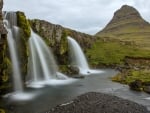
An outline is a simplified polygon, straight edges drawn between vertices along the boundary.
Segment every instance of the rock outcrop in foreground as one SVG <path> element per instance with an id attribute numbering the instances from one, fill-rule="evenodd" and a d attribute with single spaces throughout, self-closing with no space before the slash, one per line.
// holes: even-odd
<path id="1" fill-rule="evenodd" d="M 90 92 L 77 97 L 77 98 L 65 104 L 63 104 L 59 105 L 47 112 L 45 113 L 150 113 L 145 107 L 136 103 L 126 100 L 119 98 L 118 97 L 105 94 L 102 93 Z"/>

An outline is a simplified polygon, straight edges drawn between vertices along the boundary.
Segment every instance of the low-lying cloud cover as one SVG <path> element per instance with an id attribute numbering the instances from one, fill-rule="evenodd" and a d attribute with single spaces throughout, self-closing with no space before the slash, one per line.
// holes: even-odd
<path id="1" fill-rule="evenodd" d="M 110 21 L 112 17 L 114 12 L 119 9 L 122 5 L 129 5 L 134 7 L 140 12 L 144 19 L 145 19 L 150 22 L 150 1 L 148 0 L 99 0 L 4 0 L 4 5 L 3 10 L 8 11 L 24 11 L 28 18 L 32 19 L 34 18 L 43 19 L 55 24 L 59 24 L 63 26 L 67 27 L 87 33 L 92 34 L 94 34 L 104 28 L 106 24 Z"/>

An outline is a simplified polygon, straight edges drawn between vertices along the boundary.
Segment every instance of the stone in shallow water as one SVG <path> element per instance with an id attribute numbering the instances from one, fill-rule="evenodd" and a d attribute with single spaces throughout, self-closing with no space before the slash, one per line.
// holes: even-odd
<path id="1" fill-rule="evenodd" d="M 130 89 L 140 91 L 142 91 L 142 81 L 140 80 L 136 80 L 134 81 L 129 84 L 130 88 Z"/>
<path id="2" fill-rule="evenodd" d="M 143 90 L 148 93 L 150 94 L 150 85 L 148 86 L 144 86 L 144 89 Z"/>

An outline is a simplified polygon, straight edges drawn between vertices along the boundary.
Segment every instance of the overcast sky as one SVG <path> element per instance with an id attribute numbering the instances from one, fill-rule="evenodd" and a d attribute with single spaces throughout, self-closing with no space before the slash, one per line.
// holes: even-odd
<path id="1" fill-rule="evenodd" d="M 118 9 L 123 5 L 129 5 L 135 7 L 141 14 L 143 18 L 149 22 L 150 22 L 150 0 L 3 0 L 4 2 L 3 10 L 8 11 L 21 11 L 25 12 L 26 16 L 31 19 L 37 18 L 39 19 L 43 19 L 55 24 L 59 24 L 63 26 L 67 27 L 87 33 L 92 34 L 94 34 L 104 28 L 106 24 L 110 21 L 113 16 L 114 12 Z"/>

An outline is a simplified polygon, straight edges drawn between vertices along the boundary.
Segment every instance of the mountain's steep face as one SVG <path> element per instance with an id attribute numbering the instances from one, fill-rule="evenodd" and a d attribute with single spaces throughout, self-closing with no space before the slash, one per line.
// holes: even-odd
<path id="1" fill-rule="evenodd" d="M 76 39 L 80 44 L 83 48 L 85 50 L 91 47 L 93 42 L 94 42 L 94 37 L 90 35 L 79 32 L 66 28 L 62 27 L 63 26 L 53 24 L 49 22 L 43 20 L 33 19 L 35 20 L 30 20 L 30 24 L 33 30 L 41 36 L 52 49 L 53 50 L 59 64 L 64 65 L 68 60 L 68 45 L 67 36 L 71 36 L 71 37 Z"/>
<path id="2" fill-rule="evenodd" d="M 127 25 L 127 24 L 131 24 L 135 23 L 140 25 L 141 24 L 146 24 L 142 18 L 139 13 L 135 8 L 125 5 L 120 8 L 122 9 L 117 10 L 114 14 L 113 18 L 112 19 L 104 29 L 103 31 L 108 30 L 112 30 L 116 28 L 116 27 L 123 26 L 123 27 Z"/>
<path id="3" fill-rule="evenodd" d="M 107 37 L 115 38 L 124 41 L 133 41 L 139 45 L 141 44 L 141 40 L 139 39 L 142 39 L 143 43 L 143 45 L 149 46 L 148 40 L 149 42 L 150 40 L 150 24 L 144 20 L 136 9 L 130 6 L 124 5 L 118 10 L 114 13 L 114 15 L 112 19 L 106 26 L 103 30 L 97 33 L 96 36 Z"/>

